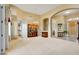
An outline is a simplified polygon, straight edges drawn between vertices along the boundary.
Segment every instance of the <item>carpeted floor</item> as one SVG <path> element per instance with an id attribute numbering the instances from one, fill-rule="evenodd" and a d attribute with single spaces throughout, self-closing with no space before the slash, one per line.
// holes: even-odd
<path id="1" fill-rule="evenodd" d="M 39 37 L 34 37 L 36 38 L 21 39 L 22 41 L 19 42 L 17 46 L 16 44 L 16 46 L 13 50 L 12 48 L 10 52 L 9 50 L 7 53 L 7 55 L 71 55 L 69 54 L 73 55 L 78 54 L 79 56 L 79 44 L 77 43 L 65 40 L 54 38 L 45 38 Z"/>

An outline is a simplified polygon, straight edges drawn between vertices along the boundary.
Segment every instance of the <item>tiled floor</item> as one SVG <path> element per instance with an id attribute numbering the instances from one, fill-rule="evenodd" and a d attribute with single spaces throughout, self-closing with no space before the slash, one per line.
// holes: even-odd
<path id="1" fill-rule="evenodd" d="M 73 42 L 77 42 L 77 38 L 75 37 L 63 37 L 64 40 L 72 41 Z"/>
<path id="2" fill-rule="evenodd" d="M 35 38 L 22 39 L 22 45 L 20 41 L 20 45 L 18 44 L 19 47 L 17 47 L 14 49 L 8 52 L 7 52 L 8 55 L 54 55 L 54 54 L 57 54 L 58 55 L 58 54 L 79 54 L 79 44 L 78 43 L 72 42 L 71 41 L 63 40 L 62 39 L 57 39 L 57 38 L 50 38 L 50 39 L 49 38 L 35 37 Z M 21 46 L 20 46 L 21 45 Z"/>

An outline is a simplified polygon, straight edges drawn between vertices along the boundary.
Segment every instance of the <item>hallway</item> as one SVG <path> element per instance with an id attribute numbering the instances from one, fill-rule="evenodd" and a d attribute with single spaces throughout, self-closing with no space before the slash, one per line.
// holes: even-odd
<path id="1" fill-rule="evenodd" d="M 34 38 L 29 38 L 23 41 L 25 44 L 24 45 L 20 44 L 23 46 L 17 47 L 14 49 L 8 52 L 7 51 L 7 55 L 56 55 L 54 54 L 58 55 L 63 54 L 63 55 L 67 55 L 72 54 L 70 55 L 79 54 L 79 44 L 69 41 L 60 39 L 52 38 L 46 38 L 40 37 L 36 37 Z M 20 43 L 21 43 L 21 42 L 20 41 Z M 62 44 L 61 45 L 61 43 L 62 43 Z"/>

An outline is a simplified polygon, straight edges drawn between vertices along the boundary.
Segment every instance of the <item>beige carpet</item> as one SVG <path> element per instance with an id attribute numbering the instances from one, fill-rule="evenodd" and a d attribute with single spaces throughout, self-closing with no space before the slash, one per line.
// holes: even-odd
<path id="1" fill-rule="evenodd" d="M 24 40 L 23 39 L 24 44 L 24 46 L 22 42 L 21 46 L 18 44 L 19 47 L 15 46 L 17 47 L 6 54 L 10 55 L 68 55 L 72 54 L 70 55 L 74 54 L 72 55 L 78 54 L 79 56 L 79 44 L 77 43 L 76 43 L 69 41 L 64 40 L 55 38 L 45 38 L 39 37 L 35 38 L 30 38 L 27 40 L 28 39 Z"/>
<path id="2" fill-rule="evenodd" d="M 16 38 L 18 39 L 13 39 L 9 41 L 9 47 L 10 48 L 6 49 L 6 53 L 7 53 L 19 47 L 21 47 L 25 45 L 25 44 L 22 39 L 23 38 Z"/>

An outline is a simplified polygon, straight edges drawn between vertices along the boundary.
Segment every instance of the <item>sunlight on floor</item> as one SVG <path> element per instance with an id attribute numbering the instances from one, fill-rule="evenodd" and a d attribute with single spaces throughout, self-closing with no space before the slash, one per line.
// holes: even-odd
<path id="1" fill-rule="evenodd" d="M 10 41 L 9 42 L 9 49 L 6 50 L 6 54 L 7 53 L 19 47 L 21 47 L 25 45 L 25 44 L 21 38 L 16 38 L 18 39 L 13 39 Z"/>

